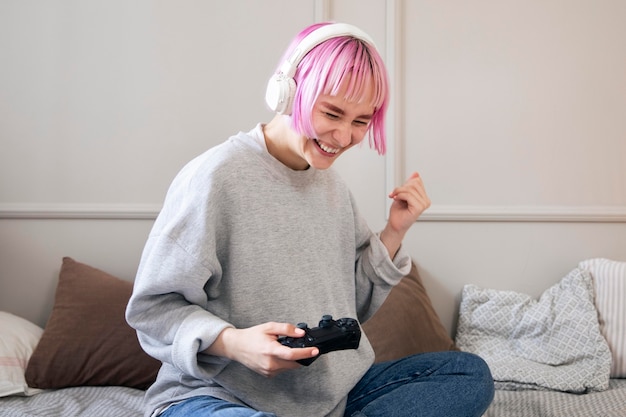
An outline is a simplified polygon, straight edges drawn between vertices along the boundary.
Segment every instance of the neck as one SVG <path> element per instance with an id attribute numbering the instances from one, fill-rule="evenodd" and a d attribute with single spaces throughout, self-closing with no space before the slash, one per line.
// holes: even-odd
<path id="1" fill-rule="evenodd" d="M 305 170 L 309 168 L 309 164 L 297 151 L 301 146 L 302 141 L 308 140 L 306 138 L 296 133 L 290 126 L 290 117 L 278 114 L 269 123 L 263 126 L 263 132 L 268 152 L 275 158 L 286 166 L 294 170 Z"/>

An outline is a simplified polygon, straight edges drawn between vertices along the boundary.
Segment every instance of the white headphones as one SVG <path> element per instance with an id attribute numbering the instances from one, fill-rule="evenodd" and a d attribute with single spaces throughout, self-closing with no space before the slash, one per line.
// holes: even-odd
<path id="1" fill-rule="evenodd" d="M 271 77 L 268 84 L 266 92 L 266 101 L 270 109 L 278 113 L 287 115 L 291 114 L 293 99 L 295 94 L 296 86 L 295 80 L 293 79 L 298 65 L 305 55 L 316 46 L 329 39 L 342 36 L 351 36 L 362 40 L 375 47 L 373 39 L 366 33 L 353 25 L 342 23 L 335 23 L 320 27 L 306 36 L 294 50 L 287 60 L 283 62 L 278 73 Z"/>

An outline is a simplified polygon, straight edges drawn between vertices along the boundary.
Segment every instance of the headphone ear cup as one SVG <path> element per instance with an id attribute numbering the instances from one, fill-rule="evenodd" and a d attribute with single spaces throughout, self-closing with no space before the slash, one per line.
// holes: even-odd
<path id="1" fill-rule="evenodd" d="M 293 98 L 295 97 L 296 84 L 294 79 L 286 76 L 282 73 L 278 73 L 271 77 L 268 83 L 266 94 L 266 101 L 271 110 L 281 114 L 285 114 L 287 115 L 291 114 Z"/>

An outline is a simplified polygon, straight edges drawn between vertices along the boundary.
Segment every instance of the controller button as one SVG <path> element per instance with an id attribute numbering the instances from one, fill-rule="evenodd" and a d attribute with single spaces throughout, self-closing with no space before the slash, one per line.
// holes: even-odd
<path id="1" fill-rule="evenodd" d="M 327 328 L 332 326 L 332 315 L 324 315 L 323 314 L 322 319 L 319 324 L 319 326 L 323 328 Z"/>

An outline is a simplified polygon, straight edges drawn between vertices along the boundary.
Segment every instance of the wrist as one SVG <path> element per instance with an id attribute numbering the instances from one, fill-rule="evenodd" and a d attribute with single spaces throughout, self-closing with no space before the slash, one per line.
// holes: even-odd
<path id="1" fill-rule="evenodd" d="M 404 237 L 404 233 L 394 230 L 388 225 L 380 232 L 379 238 L 385 247 L 386 247 L 390 257 L 393 260 L 398 251 L 400 247 Z"/>
<path id="2" fill-rule="evenodd" d="M 233 359 L 229 354 L 235 351 L 234 346 L 236 342 L 237 333 L 237 329 L 232 327 L 227 327 L 219 334 L 215 340 L 204 352 L 205 353 L 213 356 L 217 356 L 232 360 Z"/>

